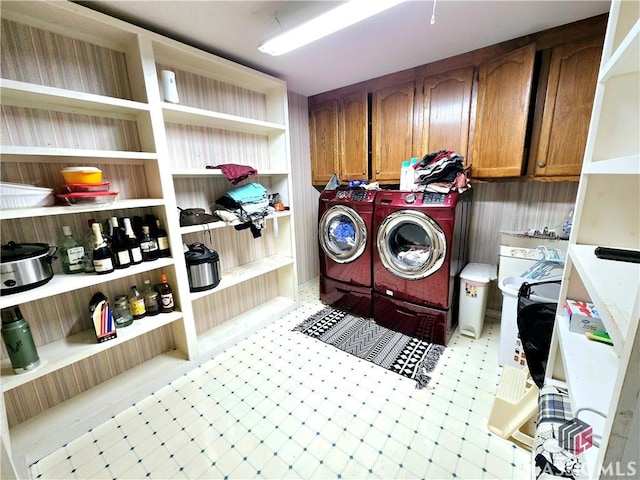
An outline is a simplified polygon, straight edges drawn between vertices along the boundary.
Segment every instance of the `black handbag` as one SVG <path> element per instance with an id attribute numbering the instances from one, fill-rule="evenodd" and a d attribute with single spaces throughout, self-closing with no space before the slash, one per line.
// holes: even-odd
<path id="1" fill-rule="evenodd" d="M 194 208 L 184 209 L 177 207 L 180 211 L 179 223 L 181 227 L 197 225 L 200 225 L 217 221 L 218 219 L 213 215 L 206 213 L 204 209 L 198 208 Z"/>

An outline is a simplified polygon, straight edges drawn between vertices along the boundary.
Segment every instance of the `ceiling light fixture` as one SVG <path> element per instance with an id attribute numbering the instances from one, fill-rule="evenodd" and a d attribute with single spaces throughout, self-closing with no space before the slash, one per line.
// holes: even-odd
<path id="1" fill-rule="evenodd" d="M 370 17 L 401 3 L 406 0 L 351 0 L 289 31 L 283 33 L 264 43 L 258 47 L 260 51 L 275 56 L 281 55 L 288 52 Z"/>

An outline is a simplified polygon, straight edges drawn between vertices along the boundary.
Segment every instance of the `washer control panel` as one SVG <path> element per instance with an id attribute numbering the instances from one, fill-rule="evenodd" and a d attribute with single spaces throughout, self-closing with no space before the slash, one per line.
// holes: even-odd
<path id="1" fill-rule="evenodd" d="M 444 205 L 447 203 L 446 200 L 447 194 L 434 192 L 424 192 L 421 203 L 424 205 Z"/>

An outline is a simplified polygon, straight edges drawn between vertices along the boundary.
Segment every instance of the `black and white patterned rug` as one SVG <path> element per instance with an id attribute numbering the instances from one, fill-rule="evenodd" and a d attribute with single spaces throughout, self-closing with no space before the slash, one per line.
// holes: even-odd
<path id="1" fill-rule="evenodd" d="M 445 347 L 414 338 L 378 325 L 372 319 L 355 316 L 344 311 L 330 307 L 326 307 L 305 320 L 293 329 L 324 342 L 357 357 L 373 363 L 393 372 L 415 380 L 417 389 L 426 387 L 431 379 L 430 375 L 436 367 Z"/>

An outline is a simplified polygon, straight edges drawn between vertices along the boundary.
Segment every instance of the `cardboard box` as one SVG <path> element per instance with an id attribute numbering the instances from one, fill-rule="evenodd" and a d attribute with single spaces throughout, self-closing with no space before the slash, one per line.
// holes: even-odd
<path id="1" fill-rule="evenodd" d="M 565 302 L 565 315 L 569 321 L 569 330 L 572 332 L 581 333 L 583 334 L 588 332 L 597 333 L 607 333 L 598 313 L 592 303 L 576 301 L 567 299 Z"/>

